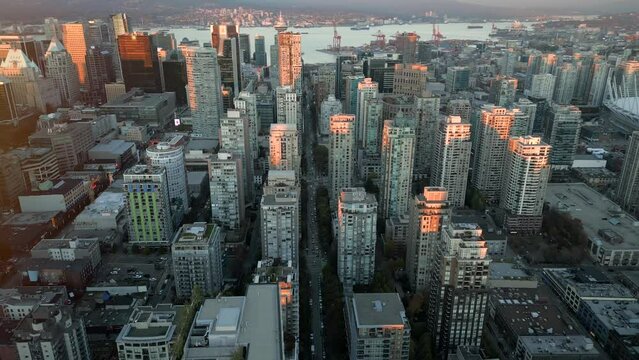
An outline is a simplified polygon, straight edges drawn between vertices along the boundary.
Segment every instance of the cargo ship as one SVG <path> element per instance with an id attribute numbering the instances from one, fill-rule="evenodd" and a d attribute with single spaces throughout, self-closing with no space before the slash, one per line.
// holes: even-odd
<path id="1" fill-rule="evenodd" d="M 355 31 L 362 30 L 369 30 L 370 28 L 370 26 L 366 23 L 357 23 L 355 26 L 351 27 L 351 30 L 357 30 Z"/>
<path id="2" fill-rule="evenodd" d="M 480 25 L 468 25 L 467 28 L 470 29 L 483 29 L 484 26 Z"/>

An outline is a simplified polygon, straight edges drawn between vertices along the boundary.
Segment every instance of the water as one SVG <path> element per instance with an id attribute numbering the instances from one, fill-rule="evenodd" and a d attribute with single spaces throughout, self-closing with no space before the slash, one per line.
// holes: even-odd
<path id="1" fill-rule="evenodd" d="M 418 24 L 390 25 L 372 27 L 368 30 L 352 30 L 348 27 L 337 27 L 337 31 L 342 37 L 341 46 L 361 46 L 375 39 L 374 35 L 379 31 L 386 35 L 388 41 L 392 35 L 398 32 L 416 32 L 424 41 L 432 38 L 432 24 L 422 23 Z M 304 62 L 308 64 L 334 62 L 335 56 L 317 51 L 319 49 L 325 49 L 332 43 L 333 33 L 333 27 L 320 27 L 318 28 L 306 28 L 302 29 L 290 28 L 290 30 L 302 32 L 302 49 Z M 447 39 L 472 40 L 483 41 L 489 39 L 492 23 L 484 23 L 482 29 L 468 29 L 469 23 L 449 23 L 439 25 L 440 31 Z M 193 28 L 168 28 L 174 34 L 178 43 L 185 37 L 191 40 L 199 40 L 201 45 L 206 42 L 211 42 L 210 31 Z M 254 51 L 254 35 L 261 35 L 265 37 L 266 51 L 270 61 L 269 47 L 274 43 L 275 30 L 271 27 L 256 27 L 252 28 L 241 28 L 241 32 L 249 34 L 251 41 L 251 51 Z M 507 22 L 499 22 L 494 25 L 500 28 L 507 28 L 511 24 Z M 152 32 L 160 29 L 151 29 Z"/>

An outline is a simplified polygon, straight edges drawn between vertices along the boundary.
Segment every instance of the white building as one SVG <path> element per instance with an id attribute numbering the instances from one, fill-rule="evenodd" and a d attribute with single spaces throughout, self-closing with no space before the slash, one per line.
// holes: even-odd
<path id="1" fill-rule="evenodd" d="M 330 133 L 330 117 L 334 115 L 338 114 L 342 112 L 342 103 L 331 93 L 322 103 L 320 109 L 320 116 L 319 133 L 323 136 L 328 136 Z"/>
<path id="2" fill-rule="evenodd" d="M 260 119 L 257 108 L 257 96 L 247 91 L 241 91 L 238 96 L 234 101 L 235 108 L 239 110 L 248 118 L 249 140 L 252 158 L 257 159 L 259 155 L 259 147 L 258 138 L 260 126 Z"/>
<path id="3" fill-rule="evenodd" d="M 174 354 L 172 346 L 177 336 L 177 323 L 180 318 L 180 312 L 185 310 L 180 306 L 176 306 L 169 304 L 161 304 L 154 308 L 150 306 L 139 307 L 134 310 L 129 319 L 129 321 L 122 329 L 116 339 L 119 360 L 131 360 L 140 359 L 147 357 L 150 359 L 167 360 L 171 359 L 171 355 Z"/>
<path id="4" fill-rule="evenodd" d="M 191 298 L 193 288 L 198 287 L 205 295 L 214 296 L 222 289 L 223 283 L 222 252 L 222 243 L 225 237 L 223 230 L 218 225 L 204 223 L 184 224 L 176 234 L 171 251 L 172 267 L 175 281 L 176 297 L 183 299 Z"/>
<path id="5" fill-rule="evenodd" d="M 381 159 L 382 159 L 381 194 L 380 214 L 382 218 L 387 219 L 404 215 L 408 213 L 408 209 L 410 198 L 415 149 L 415 129 L 410 119 L 406 118 L 400 111 L 394 120 L 387 120 L 384 122 Z"/>
<path id="6" fill-rule="evenodd" d="M 471 140 L 471 125 L 467 123 L 463 123 L 461 117 L 457 116 L 449 116 L 440 123 L 438 131 L 436 135 L 433 168 L 431 172 L 431 185 L 444 188 L 448 191 L 448 201 L 452 207 L 464 207 L 470 159 L 472 145 Z"/>
<path id="7" fill-rule="evenodd" d="M 369 78 L 365 78 L 357 84 L 357 93 L 355 113 L 356 119 L 356 140 L 359 147 L 364 141 L 364 134 L 367 128 L 366 119 L 366 111 L 367 101 L 374 99 L 378 96 L 378 83 Z"/>
<path id="8" fill-rule="evenodd" d="M 375 251 L 377 232 L 377 202 L 373 194 L 367 194 L 363 188 L 346 188 L 341 191 L 338 203 L 337 228 L 337 251 L 338 275 L 346 292 L 351 292 L 354 285 L 367 285 L 372 281 L 375 269 Z"/>
<path id="9" fill-rule="evenodd" d="M 93 238 L 79 239 L 73 238 L 71 239 L 44 239 L 37 243 L 31 250 L 31 258 L 38 259 L 48 259 L 58 261 L 73 261 L 83 259 L 88 259 L 94 269 L 100 264 L 101 260 L 100 244 L 98 238 Z"/>
<path id="10" fill-rule="evenodd" d="M 299 225 L 300 213 L 300 205 L 299 190 L 291 187 L 290 191 L 280 191 L 262 196 L 260 207 L 260 212 L 262 240 L 262 259 L 279 259 L 284 262 L 291 261 L 294 265 L 298 265 L 298 255 L 300 231 Z"/>
<path id="11" fill-rule="evenodd" d="M 209 159 L 210 191 L 213 223 L 214 222 L 230 230 L 238 229 L 244 221 L 245 209 L 243 167 L 241 158 L 234 154 L 226 152 L 220 152 Z"/>
<path id="12" fill-rule="evenodd" d="M 330 129 L 329 146 L 329 194 L 332 200 L 336 201 L 342 189 L 351 187 L 354 175 L 355 167 L 355 115 L 338 114 L 331 117 Z"/>
<path id="13" fill-rule="evenodd" d="M 384 360 L 388 359 L 401 360 L 409 360 L 411 327 L 401 300 L 398 293 L 359 293 L 347 298 L 345 307 L 347 322 L 347 331 L 350 360 Z"/>
<path id="14" fill-rule="evenodd" d="M 223 113 L 221 86 L 221 77 L 215 48 L 182 47 L 182 53 L 185 57 L 187 73 L 187 91 L 188 101 L 191 112 L 194 135 L 209 138 L 218 138 L 220 119 Z"/>
<path id="15" fill-rule="evenodd" d="M 520 231 L 537 232 L 541 227 L 541 218 L 550 170 L 549 156 L 551 151 L 551 147 L 543 143 L 539 137 L 512 137 L 509 142 L 508 151 L 506 159 L 501 198 L 500 207 L 508 212 L 506 226 L 511 231 Z"/>
<path id="16" fill-rule="evenodd" d="M 481 111 L 481 117 L 477 132 L 477 144 L 474 144 L 475 148 L 475 153 L 472 177 L 472 182 L 475 189 L 479 190 L 487 201 L 491 203 L 497 202 L 501 191 L 501 185 L 505 163 L 505 159 L 510 131 L 515 119 L 515 112 L 502 107 L 498 107 L 491 105 L 485 105 Z"/>
<path id="17" fill-rule="evenodd" d="M 182 138 L 181 136 L 177 136 L 167 142 L 161 142 L 147 148 L 146 153 L 147 159 L 150 166 L 159 167 L 165 167 L 169 191 L 169 196 L 172 203 L 177 209 L 185 214 L 189 212 L 189 198 L 184 153 L 182 145 L 178 145 Z"/>
<path id="18" fill-rule="evenodd" d="M 278 170 L 292 170 L 300 174 L 301 157 L 300 156 L 300 135 L 296 127 L 291 124 L 271 124 L 270 128 L 269 147 L 269 169 Z"/>
<path id="19" fill-rule="evenodd" d="M 22 360 L 57 360 L 80 359 L 91 359 L 91 353 L 83 320 L 74 316 L 71 307 L 44 304 L 37 307 L 26 317 L 20 323 L 13 332 L 18 358 Z"/>
<path id="20" fill-rule="evenodd" d="M 219 297 L 214 299 L 206 299 L 195 315 L 184 345 L 183 360 L 232 359 L 234 354 L 241 353 L 244 360 L 283 360 L 291 356 L 285 354 L 283 317 L 280 301 L 280 295 L 277 284 L 252 284 L 247 287 L 246 296 Z"/>
<path id="21" fill-rule="evenodd" d="M 551 101 L 553 97 L 555 85 L 556 77 L 551 74 L 537 74 L 532 76 L 531 85 L 529 90 L 526 90 L 526 95 L 533 98 L 542 99 L 546 99 L 547 101 Z"/>
<path id="22" fill-rule="evenodd" d="M 51 41 L 48 49 L 45 55 L 45 60 L 47 77 L 54 79 L 57 88 L 60 94 L 62 105 L 67 106 L 73 106 L 80 98 L 80 85 L 76 68 L 69 54 L 58 39 L 54 37 Z"/>
<path id="23" fill-rule="evenodd" d="M 240 157 L 243 165 L 242 171 L 245 196 L 250 199 L 252 197 L 253 189 L 252 181 L 248 180 L 253 178 L 253 161 L 250 140 L 249 119 L 239 111 L 235 110 L 228 110 L 226 116 L 221 119 L 220 126 L 220 149 L 226 152 L 230 152 Z"/>
<path id="24" fill-rule="evenodd" d="M 279 123 L 291 124 L 295 125 L 300 132 L 303 132 L 304 125 L 302 118 L 302 108 L 297 94 L 292 86 L 281 86 L 276 88 L 276 122 Z"/>

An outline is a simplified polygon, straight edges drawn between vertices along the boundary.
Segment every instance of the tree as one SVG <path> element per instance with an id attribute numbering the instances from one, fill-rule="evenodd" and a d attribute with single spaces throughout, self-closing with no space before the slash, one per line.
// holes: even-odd
<path id="1" fill-rule="evenodd" d="M 409 317 L 409 319 L 414 319 L 416 315 L 420 312 L 421 312 L 425 302 L 425 297 L 423 292 L 419 292 L 419 293 L 414 294 L 409 301 L 407 308 L 407 312 Z"/>
<path id="2" fill-rule="evenodd" d="M 244 360 L 244 352 L 242 347 L 238 347 L 233 353 L 231 357 L 231 360 Z"/>

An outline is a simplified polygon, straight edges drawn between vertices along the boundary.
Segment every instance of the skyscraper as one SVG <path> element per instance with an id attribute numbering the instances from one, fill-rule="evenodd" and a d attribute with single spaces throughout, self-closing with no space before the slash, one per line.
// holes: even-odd
<path id="1" fill-rule="evenodd" d="M 329 168 L 330 196 L 333 201 L 337 201 L 343 188 L 351 188 L 354 175 L 356 146 L 355 148 L 355 115 L 338 114 L 331 117 L 330 122 L 329 151 Z"/>
<path id="2" fill-rule="evenodd" d="M 244 221 L 245 213 L 244 183 L 242 159 L 238 155 L 222 150 L 209 158 L 209 177 L 212 217 L 213 222 L 222 226 L 227 229 L 234 230 L 239 228 Z"/>
<path id="3" fill-rule="evenodd" d="M 431 187 L 425 187 L 421 193 L 414 197 L 414 201 L 410 208 L 410 219 L 406 252 L 406 266 L 409 281 L 414 292 L 426 290 L 431 278 L 431 271 L 435 262 L 441 234 L 442 224 L 449 219 L 451 212 L 447 199 L 448 193 L 445 188 Z"/>
<path id="4" fill-rule="evenodd" d="M 249 34 L 239 34 L 239 45 L 241 56 L 242 62 L 246 64 L 250 64 L 251 62 L 251 50 Z"/>
<path id="5" fill-rule="evenodd" d="M 243 167 L 244 193 L 248 199 L 252 199 L 253 189 L 253 160 L 250 145 L 249 135 L 248 118 L 237 110 L 229 110 L 226 116 L 221 118 L 220 127 L 220 136 L 219 141 L 220 149 L 233 153 L 241 158 Z"/>
<path id="6" fill-rule="evenodd" d="M 467 67 L 455 66 L 447 68 L 446 79 L 446 91 L 452 93 L 468 89 L 469 85 L 470 77 L 470 69 Z"/>
<path id="7" fill-rule="evenodd" d="M 300 173 L 300 154 L 299 133 L 295 126 L 291 124 L 272 124 L 270 129 L 269 148 L 269 169 L 278 170 L 294 170 L 299 177 Z"/>
<path id="8" fill-rule="evenodd" d="M 446 105 L 446 115 L 460 116 L 463 122 L 470 123 L 471 120 L 472 106 L 469 100 L 465 99 L 453 99 L 448 101 Z"/>
<path id="9" fill-rule="evenodd" d="M 13 91 L 12 85 L 10 80 L 4 77 L 0 76 L 0 120 L 17 120 L 18 114 L 16 106 L 16 100 Z"/>
<path id="10" fill-rule="evenodd" d="M 259 67 L 263 67 L 267 66 L 267 56 L 265 46 L 265 40 L 264 36 L 260 35 L 256 35 L 254 39 L 254 43 L 255 51 L 254 55 L 255 65 Z"/>
<path id="11" fill-rule="evenodd" d="M 634 131 L 631 136 L 627 147 L 620 179 L 617 190 L 617 198 L 620 204 L 631 213 L 637 214 L 639 209 L 639 131 Z"/>
<path id="12" fill-rule="evenodd" d="M 45 55 L 46 72 L 48 77 L 54 79 L 57 88 L 60 94 L 63 106 L 72 107 L 80 98 L 80 87 L 77 70 L 70 55 L 62 45 L 60 41 L 56 38 L 52 38 L 48 49 Z"/>
<path id="13" fill-rule="evenodd" d="M 83 88 L 87 84 L 86 59 L 86 55 L 89 45 L 87 37 L 85 24 L 80 22 L 75 22 L 69 23 L 62 24 L 63 40 L 65 47 L 71 58 L 76 68 L 79 83 Z"/>
<path id="14" fill-rule="evenodd" d="M 363 188 L 343 188 L 340 193 L 338 200 L 337 229 L 337 251 L 338 275 L 346 293 L 351 292 L 354 285 L 367 285 L 372 281 L 375 269 L 375 253 L 377 230 L 377 202 L 373 194 L 367 194 Z"/>
<path id="15" fill-rule="evenodd" d="M 588 100 L 588 104 L 592 106 L 601 106 L 603 102 L 604 97 L 606 93 L 607 89 L 608 80 L 611 75 L 612 71 L 612 67 L 607 62 L 602 60 L 603 61 L 596 62 L 593 67 L 593 77 L 592 81 L 589 95 Z"/>
<path id="16" fill-rule="evenodd" d="M 426 89 L 428 72 L 428 67 L 420 64 L 410 64 L 405 63 L 401 64 L 395 64 L 394 68 L 393 87 L 393 94 L 412 96 L 422 96 Z"/>
<path id="17" fill-rule="evenodd" d="M 262 259 L 278 259 L 285 263 L 291 261 L 296 267 L 298 263 L 298 254 L 300 231 L 299 223 L 300 215 L 300 198 L 299 187 L 285 187 L 276 192 L 263 195 L 261 199 L 260 208 L 261 231 L 262 237 Z M 269 172 L 269 182 L 271 181 Z"/>
<path id="18" fill-rule="evenodd" d="M 259 148 L 258 139 L 260 128 L 260 117 L 258 109 L 257 95 L 247 91 L 241 91 L 234 100 L 235 108 L 241 112 L 243 116 L 246 116 L 248 120 L 249 142 L 253 159 L 257 159 L 259 155 Z"/>
<path id="19" fill-rule="evenodd" d="M 242 59 L 241 58 L 239 41 L 239 37 L 236 33 L 235 35 L 230 35 L 222 40 L 222 55 L 218 54 L 217 60 L 220 68 L 221 80 L 223 87 L 222 95 L 223 99 L 224 110 L 227 110 L 233 107 L 233 100 L 242 89 L 243 83 L 241 68 Z"/>
<path id="20" fill-rule="evenodd" d="M 526 98 L 520 98 L 515 105 L 515 109 L 519 109 L 520 111 L 515 113 L 515 120 L 513 125 L 511 129 L 511 136 L 522 136 L 529 135 L 533 133 L 534 123 L 537 116 L 537 104 L 531 101 Z"/>
<path id="21" fill-rule="evenodd" d="M 555 83 L 556 79 L 555 75 L 549 74 L 537 74 L 532 76 L 531 80 L 530 89 L 526 91 L 526 95 L 536 98 L 542 98 L 551 101 L 553 97 L 555 87 Z"/>
<path id="22" fill-rule="evenodd" d="M 302 73 L 301 40 L 301 34 L 290 32 L 281 32 L 277 34 L 278 40 L 278 56 L 279 86 L 291 86 L 298 90 L 300 84 Z"/>
<path id="23" fill-rule="evenodd" d="M 302 109 L 301 110 L 300 98 L 295 90 L 292 86 L 281 86 L 276 88 L 276 109 L 277 123 L 283 123 L 295 125 L 300 132 L 303 132 Z"/>
<path id="24" fill-rule="evenodd" d="M 324 136 L 328 136 L 330 132 L 330 117 L 337 114 L 342 113 L 342 105 L 341 101 L 337 100 L 333 94 L 330 94 L 321 104 L 320 110 L 319 133 Z"/>
<path id="25" fill-rule="evenodd" d="M 513 111 L 491 105 L 485 105 L 481 111 L 481 119 L 479 125 L 477 143 L 475 149 L 475 153 L 472 177 L 472 183 L 475 189 L 479 190 L 489 203 L 494 203 L 498 201 L 501 190 L 501 183 L 510 132 L 514 121 L 515 115 Z"/>
<path id="26" fill-rule="evenodd" d="M 366 118 L 366 102 L 371 99 L 378 97 L 378 84 L 369 78 L 366 78 L 357 84 L 357 94 L 355 111 L 356 119 L 356 137 L 358 146 L 362 144 L 367 125 L 365 122 Z"/>
<path id="27" fill-rule="evenodd" d="M 156 167 L 164 167 L 166 170 L 167 183 L 171 205 L 175 207 L 176 213 L 174 216 L 181 218 L 178 213 L 186 214 L 189 210 L 189 197 L 187 183 L 187 177 L 183 147 L 179 143 L 181 136 L 178 136 L 170 141 L 158 143 L 147 148 L 146 153 L 149 165 Z"/>
<path id="28" fill-rule="evenodd" d="M 222 102 L 220 73 L 215 50 L 210 48 L 184 47 L 182 50 L 186 63 L 186 75 L 188 86 L 188 101 L 191 112 L 194 135 L 209 138 L 218 138 L 219 134 L 220 119 L 222 116 Z"/>
<path id="29" fill-rule="evenodd" d="M 577 67 L 571 63 L 564 63 L 561 67 L 557 68 L 556 73 L 555 89 L 553 99 L 556 104 L 569 105 L 573 99 L 578 75 Z"/>
<path id="30" fill-rule="evenodd" d="M 211 33 L 211 40 L 212 38 L 211 46 L 216 49 L 218 57 L 223 56 L 224 54 L 224 40 L 237 37 L 239 34 L 236 25 L 210 25 Z"/>
<path id="31" fill-rule="evenodd" d="M 188 81 L 187 76 L 186 62 L 181 50 L 172 50 L 167 52 L 167 56 L 162 61 L 162 70 L 164 89 L 165 92 L 174 92 L 176 95 L 176 105 L 180 107 L 188 105 L 188 101 L 186 89 Z"/>
<path id="32" fill-rule="evenodd" d="M 539 137 L 512 137 L 509 142 L 503 181 L 500 207 L 507 212 L 506 227 L 510 232 L 538 232 L 541 227 L 541 218 L 550 170 L 549 155 L 552 147 L 543 143 Z"/>
<path id="33" fill-rule="evenodd" d="M 172 246 L 171 252 L 172 266 L 175 283 L 176 296 L 181 299 L 189 299 L 194 288 L 198 288 L 208 296 L 215 296 L 223 287 L 223 277 L 222 244 L 225 238 L 225 234 L 221 227 L 215 224 L 199 223 L 185 224 L 176 233 Z"/>
<path id="34" fill-rule="evenodd" d="M 363 134 L 363 147 L 367 156 L 378 157 L 381 153 L 381 142 L 383 122 L 382 113 L 383 115 L 383 102 L 381 98 L 374 98 L 366 101 L 365 104 L 365 118 L 364 120 L 366 124 L 364 133 Z"/>
<path id="35" fill-rule="evenodd" d="M 50 39 L 54 38 L 61 39 L 63 38 L 62 30 L 57 18 L 48 17 L 44 19 L 44 34 L 46 39 Z"/>
<path id="36" fill-rule="evenodd" d="M 91 45 L 87 51 L 86 59 L 87 77 L 88 80 L 86 88 L 82 95 L 85 103 L 94 105 L 95 106 L 107 103 L 106 90 L 105 85 L 114 81 L 115 81 L 115 74 L 113 71 L 112 62 L 112 54 L 108 51 L 104 50 L 97 46 Z"/>
<path id="37" fill-rule="evenodd" d="M 440 99 L 439 96 L 423 96 L 415 96 L 415 110 L 416 132 L 415 158 L 414 169 L 415 173 L 421 175 L 430 174 L 435 148 L 434 144 L 436 135 L 439 118 Z"/>
<path id="38" fill-rule="evenodd" d="M 517 89 L 517 79 L 510 77 L 499 76 L 493 80 L 491 88 L 491 95 L 493 99 L 493 103 L 498 106 L 509 107 L 515 102 L 515 98 Z"/>
<path id="39" fill-rule="evenodd" d="M 401 33 L 397 33 L 395 36 L 395 45 L 398 53 L 402 55 L 402 60 L 404 64 L 412 64 L 416 62 L 417 44 L 419 37 L 416 33 L 410 32 L 405 32 Z"/>
<path id="40" fill-rule="evenodd" d="M 401 111 L 393 120 L 387 120 L 384 122 L 381 154 L 382 163 L 381 168 L 382 172 L 381 181 L 381 196 L 380 213 L 382 218 L 387 219 L 402 216 L 408 214 L 408 207 L 410 200 L 413 168 L 415 149 L 415 138 L 414 119 L 405 118 Z"/>
<path id="41" fill-rule="evenodd" d="M 118 36 L 132 32 L 129 26 L 128 18 L 126 13 L 117 13 L 110 16 L 112 24 L 114 37 L 116 40 Z"/>
<path id="42" fill-rule="evenodd" d="M 488 247 L 483 235 L 483 230 L 475 223 L 468 223 L 466 218 L 456 218 L 454 214 L 451 220 L 445 223 L 441 233 L 441 240 L 437 250 L 430 283 L 429 312 L 429 329 L 435 340 L 435 347 L 438 354 L 445 355 L 459 345 L 480 346 L 488 298 L 488 290 L 487 285 L 490 261 L 488 254 Z"/>
<path id="43" fill-rule="evenodd" d="M 153 43 L 152 35 L 141 33 L 131 33 L 127 34 L 119 35 L 117 39 L 123 77 L 127 92 L 133 88 L 140 88 L 147 92 L 162 92 L 162 86 L 159 60 L 156 48 Z"/>
<path id="44" fill-rule="evenodd" d="M 124 171 L 124 189 L 126 193 L 126 202 L 129 236 L 130 242 L 146 246 L 169 246 L 173 236 L 173 224 L 171 220 L 171 210 L 169 192 L 165 168 L 142 165 L 137 165 Z"/>
<path id="45" fill-rule="evenodd" d="M 357 92 L 359 83 L 365 79 L 364 75 L 360 74 L 355 75 L 349 75 L 345 77 L 344 82 L 343 96 L 344 112 L 347 113 L 356 114 L 357 110 Z"/>
<path id="46" fill-rule="evenodd" d="M 582 124 L 581 115 L 581 111 L 576 106 L 554 104 L 549 111 L 548 116 L 544 141 L 552 147 L 550 158 L 551 167 L 554 169 L 569 169 L 572 165 L 579 141 L 580 133 Z"/>
<path id="47" fill-rule="evenodd" d="M 440 122 L 435 142 L 435 148 L 433 160 L 434 163 L 431 175 L 431 185 L 444 188 L 448 191 L 448 202 L 453 207 L 464 207 L 472 144 L 471 141 L 471 125 L 467 123 L 463 123 L 460 116 L 448 116 L 446 119 Z"/>

